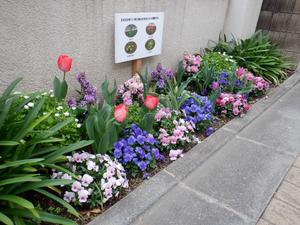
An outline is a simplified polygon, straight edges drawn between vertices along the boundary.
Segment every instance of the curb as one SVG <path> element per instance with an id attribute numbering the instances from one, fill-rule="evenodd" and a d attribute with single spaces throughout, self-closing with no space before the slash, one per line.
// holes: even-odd
<path id="1" fill-rule="evenodd" d="M 235 118 L 219 129 L 201 143 L 193 147 L 184 157 L 177 160 L 148 180 L 145 181 L 134 190 L 102 214 L 94 218 L 88 225 L 130 225 L 135 219 L 149 208 L 189 174 L 197 168 L 224 146 L 228 142 L 236 135 L 249 125 L 253 121 L 260 117 L 260 115 L 274 104 L 278 100 L 289 92 L 289 90 L 300 82 L 300 67 L 298 67 L 294 74 L 283 83 L 277 87 L 269 91 L 268 98 L 263 98 L 259 100 L 254 104 L 249 112 L 242 118 Z"/>

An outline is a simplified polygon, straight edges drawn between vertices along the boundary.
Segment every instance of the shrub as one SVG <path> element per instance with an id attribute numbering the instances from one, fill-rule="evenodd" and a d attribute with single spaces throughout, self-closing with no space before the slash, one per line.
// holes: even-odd
<path id="1" fill-rule="evenodd" d="M 243 40 L 238 40 L 234 39 L 228 42 L 225 35 L 223 39 L 221 38 L 214 48 L 212 48 L 213 51 L 224 52 L 233 57 L 233 59 L 237 61 L 238 65 L 248 69 L 248 70 L 274 84 L 277 84 L 284 79 L 287 75 L 286 71 L 290 69 L 292 65 L 283 55 L 278 47 L 273 43 L 271 41 L 267 33 L 261 31 L 257 31 L 257 32 L 247 39 Z"/>
<path id="2" fill-rule="evenodd" d="M 67 208 L 70 213 L 77 216 L 79 215 L 71 206 L 50 192 L 46 189 L 55 190 L 54 186 L 62 185 L 70 183 L 70 180 L 54 180 L 48 179 L 48 170 L 54 168 L 74 176 L 71 172 L 55 164 L 65 160 L 64 155 L 72 151 L 82 148 L 91 144 L 91 141 L 81 141 L 73 144 L 63 145 L 65 139 L 55 137 L 56 133 L 68 125 L 74 122 L 74 118 L 68 118 L 63 121 L 49 122 L 46 130 L 41 130 L 42 124 L 50 118 L 53 113 L 52 111 L 42 111 L 44 105 L 48 97 L 40 96 L 34 104 L 31 97 L 26 97 L 20 102 L 19 96 L 11 95 L 13 89 L 20 80 L 18 79 L 13 82 L 6 90 L 0 98 L 0 144 L 1 148 L 0 157 L 0 198 L 1 202 L 0 207 L 0 221 L 6 224 L 32 224 L 32 221 L 38 222 L 43 221 L 58 224 L 74 224 L 70 220 L 38 210 L 30 200 L 26 199 L 23 194 L 29 191 L 37 192 L 57 202 Z M 25 111 L 19 110 L 25 107 Z"/>
<path id="3" fill-rule="evenodd" d="M 144 131 L 134 124 L 132 124 L 129 128 L 124 130 L 123 137 L 114 144 L 114 151 L 113 153 L 115 158 L 123 164 L 128 173 L 134 177 L 138 175 L 140 171 L 144 173 L 150 168 L 155 168 L 157 160 L 162 160 L 163 158 L 155 144 L 157 144 L 157 140 L 150 134 L 146 131 Z"/>
<path id="4" fill-rule="evenodd" d="M 222 72 L 228 72 L 236 69 L 237 68 L 237 64 L 235 60 L 234 60 L 232 56 L 228 55 L 227 55 L 224 51 L 222 55 L 220 52 L 209 52 L 211 53 L 204 54 L 202 57 L 202 62 L 201 67 L 200 69 L 202 70 L 204 65 L 206 65 L 211 68 L 213 69 L 213 70 L 216 74 L 220 74 Z"/>
<path id="5" fill-rule="evenodd" d="M 91 208 L 102 206 L 103 208 L 103 203 L 115 196 L 118 196 L 120 189 L 128 187 L 128 181 L 123 167 L 116 159 L 112 160 L 108 155 L 102 155 L 100 154 L 94 155 L 87 152 L 82 152 L 80 153 L 75 153 L 71 156 L 68 156 L 68 163 L 66 168 L 71 170 L 77 177 L 72 183 L 63 186 L 63 199 L 67 202 L 71 203 L 76 206 L 81 206 L 86 205 Z M 72 179 L 69 174 L 53 170 L 52 179 Z"/>

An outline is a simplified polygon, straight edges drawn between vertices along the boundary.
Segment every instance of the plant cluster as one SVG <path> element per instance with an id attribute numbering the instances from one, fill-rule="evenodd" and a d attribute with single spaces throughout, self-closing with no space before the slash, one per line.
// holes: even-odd
<path id="1" fill-rule="evenodd" d="M 179 111 L 175 111 L 168 108 L 162 108 L 157 112 L 155 116 L 156 126 L 158 131 L 156 135 L 162 150 L 172 152 L 170 157 L 174 159 L 174 150 L 184 147 L 185 143 L 191 143 L 199 141 L 194 135 L 195 131 L 195 127 L 194 122 L 186 121 L 182 118 L 183 116 Z M 179 155 L 181 155 L 182 151 L 181 152 Z"/>
<path id="2" fill-rule="evenodd" d="M 118 100 L 123 103 L 127 106 L 131 105 L 135 101 L 143 101 L 144 97 L 144 87 L 140 77 L 137 73 L 136 75 L 135 75 L 124 83 L 119 85 L 117 91 Z"/>
<path id="3" fill-rule="evenodd" d="M 70 169 L 76 177 L 74 180 L 68 173 L 58 172 L 54 170 L 51 176 L 52 179 L 61 179 L 72 180 L 72 183 L 63 186 L 64 191 L 63 195 L 63 199 L 68 202 L 78 206 L 86 205 L 91 208 L 96 207 L 103 206 L 103 204 L 114 196 L 118 196 L 120 188 L 128 188 L 128 182 L 125 171 L 122 165 L 116 160 L 111 159 L 108 155 L 104 155 L 98 154 L 94 155 L 87 152 L 83 152 L 79 153 L 75 153 L 72 155 L 67 157 L 68 161 L 66 168 Z"/>
<path id="4" fill-rule="evenodd" d="M 238 40 L 234 38 L 228 42 L 225 35 L 224 38 L 220 38 L 218 43 L 216 43 L 216 46 L 212 48 L 212 51 L 225 53 L 233 58 L 237 63 L 237 64 L 262 77 L 267 81 L 272 83 L 276 85 L 281 81 L 287 76 L 287 71 L 292 67 L 292 63 L 289 62 L 286 57 L 284 57 L 279 48 L 273 43 L 271 41 L 267 33 L 260 31 L 258 31 L 249 38 L 242 40 Z"/>
<path id="5" fill-rule="evenodd" d="M 237 94 L 225 93 L 221 93 L 219 97 L 217 98 L 216 102 L 217 110 L 221 113 L 227 115 L 228 117 L 237 116 L 243 116 L 250 108 L 250 106 L 247 101 L 247 97 L 245 95 Z"/>
<path id="6" fill-rule="evenodd" d="M 124 130 L 123 137 L 114 144 L 114 150 L 113 154 L 115 158 L 121 162 L 129 173 L 133 176 L 138 176 L 139 171 L 144 172 L 148 169 L 155 166 L 157 160 L 162 160 L 163 156 L 160 153 L 158 148 L 156 147 L 157 141 L 153 136 L 146 131 L 144 131 L 136 125 L 132 123 L 131 127 Z"/>
<path id="7" fill-rule="evenodd" d="M 166 80 L 172 80 L 174 76 L 173 72 L 171 69 L 167 68 L 163 68 L 161 64 L 159 63 L 156 68 L 156 69 L 151 72 L 151 83 L 153 84 L 155 92 L 160 93 L 164 93 L 166 85 Z"/>
<path id="8" fill-rule="evenodd" d="M 202 58 L 201 59 L 200 55 L 192 54 L 187 53 L 189 52 L 185 52 L 183 56 L 182 66 L 185 73 L 190 74 L 194 74 L 198 72 L 199 70 Z"/>

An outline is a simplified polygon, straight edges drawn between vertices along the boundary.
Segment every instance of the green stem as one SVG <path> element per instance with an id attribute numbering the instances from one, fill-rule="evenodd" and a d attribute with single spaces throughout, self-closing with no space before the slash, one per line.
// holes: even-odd
<path id="1" fill-rule="evenodd" d="M 66 71 L 65 73 L 64 71 L 63 80 L 65 80 Z"/>

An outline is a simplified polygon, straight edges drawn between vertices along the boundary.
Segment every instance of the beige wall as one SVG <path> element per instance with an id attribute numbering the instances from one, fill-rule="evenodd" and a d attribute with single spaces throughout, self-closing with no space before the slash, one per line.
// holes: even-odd
<path id="1" fill-rule="evenodd" d="M 192 52 L 198 52 L 200 48 L 206 47 L 209 40 L 217 40 L 219 34 L 223 29 L 226 18 L 228 5 L 231 0 L 54 0 L 6 1 L 2 0 L 0 6 L 0 74 L 0 92 L 14 79 L 20 76 L 24 77 L 22 84 L 19 89 L 35 90 L 42 89 L 51 89 L 53 76 L 60 74 L 56 66 L 56 61 L 59 54 L 66 53 L 74 59 L 72 70 L 68 78 L 71 88 L 77 87 L 74 77 L 76 71 L 86 71 L 91 81 L 98 87 L 106 76 L 110 79 L 116 78 L 118 82 L 126 80 L 131 75 L 131 62 L 114 64 L 114 12 L 134 12 L 161 11 L 165 12 L 165 24 L 163 38 L 163 50 L 160 56 L 145 59 L 143 63 L 151 68 L 160 61 L 166 66 L 175 67 L 182 54 L 186 50 Z M 260 0 L 247 0 L 251 2 Z"/>

